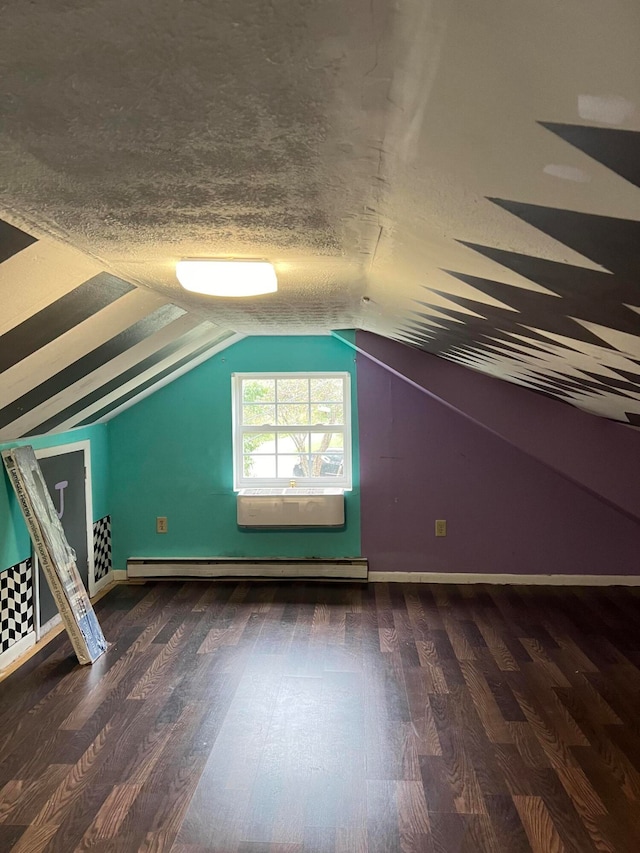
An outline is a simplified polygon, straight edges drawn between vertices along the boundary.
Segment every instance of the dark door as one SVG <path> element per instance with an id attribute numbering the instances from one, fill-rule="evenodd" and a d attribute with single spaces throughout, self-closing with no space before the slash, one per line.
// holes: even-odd
<path id="1" fill-rule="evenodd" d="M 77 567 L 85 587 L 89 588 L 89 579 L 87 544 L 87 526 L 84 453 L 81 449 L 54 456 L 45 457 L 38 460 L 55 508 L 70 546 L 75 550 L 77 557 Z M 43 625 L 56 615 L 58 611 L 42 569 L 39 567 L 39 587 L 40 625 Z"/>

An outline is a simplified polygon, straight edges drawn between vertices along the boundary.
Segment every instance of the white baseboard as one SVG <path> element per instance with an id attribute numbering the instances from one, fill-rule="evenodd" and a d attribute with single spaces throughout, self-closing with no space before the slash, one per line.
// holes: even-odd
<path id="1" fill-rule="evenodd" d="M 19 658 L 35 645 L 36 641 L 36 635 L 34 630 L 17 641 L 8 649 L 4 653 L 0 654 L 0 673 L 7 669 L 15 660 Z"/>
<path id="2" fill-rule="evenodd" d="M 62 620 L 60 614 L 58 613 L 40 627 L 40 637 L 42 638 L 48 634 L 51 631 L 61 624 Z"/>
<path id="3" fill-rule="evenodd" d="M 489 584 L 581 586 L 640 586 L 640 575 L 582 575 L 560 574 L 517 574 L 495 573 L 491 574 L 473 573 L 404 572 L 391 572 L 369 571 L 369 582 L 391 582 L 449 584 Z"/>
<path id="4" fill-rule="evenodd" d="M 105 576 L 96 582 L 95 582 L 93 591 L 92 598 L 96 596 L 102 589 L 114 582 L 113 573 L 110 569 Z"/>
<path id="5" fill-rule="evenodd" d="M 367 579 L 371 582 L 394 582 L 439 584 L 444 583 L 466 584 L 529 585 L 608 586 L 640 586 L 640 575 L 581 575 L 561 574 L 549 575 L 545 574 L 465 573 L 409 572 L 387 572 L 369 571 Z M 127 570 L 112 570 L 111 581 L 118 583 L 127 581 Z"/>

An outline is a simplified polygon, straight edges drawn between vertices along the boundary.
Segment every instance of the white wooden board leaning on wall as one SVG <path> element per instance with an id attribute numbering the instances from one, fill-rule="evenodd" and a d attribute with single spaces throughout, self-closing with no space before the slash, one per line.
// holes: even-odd
<path id="1" fill-rule="evenodd" d="M 68 543 L 43 477 L 32 446 L 24 446 L 2 451 L 4 463 L 23 515 L 35 550 L 80 664 L 92 663 L 106 651 L 107 644 L 76 566 L 75 553 Z"/>

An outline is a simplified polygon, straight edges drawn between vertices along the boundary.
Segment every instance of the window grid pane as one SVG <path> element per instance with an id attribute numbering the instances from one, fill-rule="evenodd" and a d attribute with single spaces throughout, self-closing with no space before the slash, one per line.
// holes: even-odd
<path id="1" fill-rule="evenodd" d="M 312 477 L 337 477 L 342 476 L 344 467 L 344 458 L 342 452 L 328 452 L 321 454 L 311 454 L 310 472 Z"/>
<path id="2" fill-rule="evenodd" d="M 244 433 L 242 445 L 244 454 L 273 454 L 275 451 L 275 433 L 268 433 L 257 432 L 253 433 Z"/>
<path id="3" fill-rule="evenodd" d="M 290 403 L 278 403 L 276 407 L 276 421 L 279 426 L 295 427 L 300 426 L 307 426 L 309 423 L 309 416 L 310 412 L 308 404 Z"/>
<path id="4" fill-rule="evenodd" d="M 297 455 L 277 455 L 277 477 L 292 479 L 302 476 L 303 467 L 306 456 L 301 457 Z"/>
<path id="5" fill-rule="evenodd" d="M 310 424 L 342 424 L 344 421 L 344 413 L 342 404 L 328 403 L 312 403 L 311 408 Z"/>
<path id="6" fill-rule="evenodd" d="M 276 455 L 259 455 L 244 455 L 243 460 L 244 477 L 255 478 L 275 478 L 276 474 Z"/>
<path id="7" fill-rule="evenodd" d="M 296 432 L 277 433 L 277 454 L 297 454 L 309 452 L 310 436 L 309 432 Z"/>
<path id="8" fill-rule="evenodd" d="M 277 379 L 276 384 L 276 401 L 283 403 L 306 403 L 309 399 L 309 380 L 305 378 L 290 378 Z"/>
<path id="9" fill-rule="evenodd" d="M 264 402 L 275 402 L 275 379 L 246 379 L 242 381 L 242 400 L 249 403 Z"/>
<path id="10" fill-rule="evenodd" d="M 262 426 L 275 424 L 275 406 L 272 404 L 248 404 L 244 403 L 242 411 L 242 420 L 244 425 L 255 425 Z"/>
<path id="11" fill-rule="evenodd" d="M 310 400 L 313 402 L 334 402 L 332 403 L 342 402 L 344 398 L 344 379 L 341 377 L 325 377 L 321 378 L 310 378 Z"/>

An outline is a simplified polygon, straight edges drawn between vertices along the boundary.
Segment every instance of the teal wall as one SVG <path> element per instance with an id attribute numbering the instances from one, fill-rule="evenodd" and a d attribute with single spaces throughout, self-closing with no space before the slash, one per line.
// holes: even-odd
<path id="1" fill-rule="evenodd" d="M 108 446 L 106 425 L 98 425 L 62 433 L 24 439 L 0 444 L 0 450 L 19 445 L 31 444 L 36 449 L 67 444 L 87 440 L 91 441 L 93 519 L 98 520 L 109 513 L 107 489 L 108 479 Z M 15 499 L 14 494 L 1 462 L 2 474 L 0 478 L 0 571 L 10 567 L 30 556 L 31 548 L 28 533 Z"/>
<path id="2" fill-rule="evenodd" d="M 357 402 L 354 351 L 333 337 L 264 337 L 242 340 L 119 415 L 109 423 L 110 495 L 114 569 L 124 569 L 127 557 L 158 556 L 289 556 L 350 557 L 360 555 L 360 513 Z M 236 521 L 236 500 L 233 488 L 231 374 L 235 372 L 350 371 L 352 379 L 352 412 L 354 489 L 346 495 L 347 524 L 343 530 L 239 530 Z M 155 533 L 156 516 L 168 517 L 168 534 Z"/>

